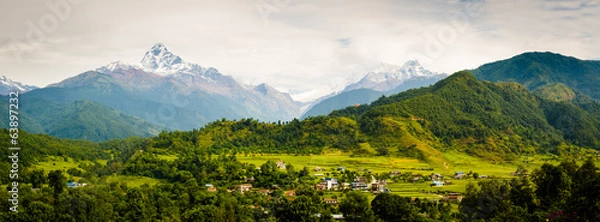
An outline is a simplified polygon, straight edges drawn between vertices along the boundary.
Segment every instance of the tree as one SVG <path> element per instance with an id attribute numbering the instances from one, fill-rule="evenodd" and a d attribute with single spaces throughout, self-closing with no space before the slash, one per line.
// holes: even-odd
<path id="1" fill-rule="evenodd" d="M 544 211 L 553 212 L 563 209 L 571 194 L 571 186 L 572 182 L 570 176 L 561 165 L 556 166 L 546 163 L 541 166 L 541 168 L 534 171 L 532 176 L 533 180 L 537 187 L 535 194 L 539 199 L 541 204 L 540 205 Z"/>
<path id="2" fill-rule="evenodd" d="M 510 193 L 510 198 L 512 205 L 520 207 L 524 209 L 531 214 L 534 212 L 537 206 L 535 202 L 535 197 L 534 190 L 531 183 L 527 177 L 522 177 L 519 179 L 513 178 L 510 183 L 511 188 Z"/>
<path id="3" fill-rule="evenodd" d="M 125 217 L 130 221 L 150 221 L 148 209 L 148 205 L 145 197 L 141 190 L 137 188 L 128 190 L 126 195 L 127 199 L 127 211 Z"/>
<path id="4" fill-rule="evenodd" d="M 310 176 L 310 172 L 309 168 L 305 166 L 299 173 L 299 177 L 302 178 L 308 176 Z"/>
<path id="5" fill-rule="evenodd" d="M 29 204 L 27 211 L 25 215 L 27 221 L 52 221 L 53 218 L 54 220 L 54 209 L 51 205 L 38 201 L 33 201 L 33 202 Z"/>
<path id="6" fill-rule="evenodd" d="M 278 168 L 276 163 L 274 161 L 270 160 L 269 160 L 260 166 L 262 176 L 263 175 L 270 175 L 277 172 L 279 168 Z"/>
<path id="7" fill-rule="evenodd" d="M 286 163 L 286 171 L 290 180 L 293 181 L 295 181 L 297 176 L 297 172 L 295 170 L 294 166 L 292 164 L 288 163 L 287 165 Z"/>
<path id="8" fill-rule="evenodd" d="M 375 220 L 374 214 L 372 210 L 370 209 L 368 199 L 366 195 L 361 192 L 357 191 L 352 191 L 347 193 L 345 198 L 341 200 L 339 205 L 339 209 L 343 214 L 346 221 L 353 222 L 353 221 L 360 222 L 370 222 Z"/>
<path id="9" fill-rule="evenodd" d="M 584 163 L 573 175 L 573 190 L 571 198 L 568 202 L 567 210 L 577 216 L 582 221 L 600 221 L 600 215 L 597 213 L 600 212 L 600 189 L 600 177 L 597 171 L 598 169 L 595 165 L 592 159 L 587 159 Z"/>
<path id="10" fill-rule="evenodd" d="M 218 209 L 213 205 L 202 205 L 189 210 L 187 210 L 182 216 L 182 221 L 199 222 L 208 222 L 213 221 L 213 218 L 215 218 Z"/>
<path id="11" fill-rule="evenodd" d="M 308 196 L 299 196 L 290 203 L 280 219 L 282 221 L 296 221 L 309 222 L 316 221 L 319 219 L 315 216 L 318 212 L 318 203 L 314 203 L 312 198 Z"/>
<path id="12" fill-rule="evenodd" d="M 507 183 L 496 180 L 491 180 L 487 181 L 480 181 L 477 185 L 468 183 L 465 195 L 460 204 L 459 210 L 465 222 L 466 221 L 470 221 L 483 220 L 488 221 L 494 219 L 503 221 L 507 221 L 506 216 L 515 216 L 506 212 L 510 212 L 510 206 L 509 191 L 510 187 Z"/>
<path id="13" fill-rule="evenodd" d="M 33 170 L 31 174 L 29 180 L 33 187 L 34 188 L 41 188 L 42 184 L 45 183 L 47 178 L 46 177 L 43 169 L 39 169 L 41 170 Z"/>
<path id="14" fill-rule="evenodd" d="M 376 216 L 384 221 L 405 221 L 409 222 L 416 221 L 420 221 L 425 220 L 419 214 L 419 212 L 415 205 L 411 204 L 411 199 L 407 197 L 401 197 L 397 195 L 385 193 L 377 195 L 371 204 L 373 212 Z"/>
<path id="15" fill-rule="evenodd" d="M 61 193 L 63 192 L 67 185 L 67 181 L 66 178 L 60 170 L 56 170 L 54 171 L 50 171 L 48 175 L 49 186 L 53 188 L 55 197 L 56 197 Z"/>
<path id="16" fill-rule="evenodd" d="M 390 152 L 388 148 L 384 146 L 381 146 L 377 148 L 377 154 L 380 156 L 389 156 L 390 154 Z"/>

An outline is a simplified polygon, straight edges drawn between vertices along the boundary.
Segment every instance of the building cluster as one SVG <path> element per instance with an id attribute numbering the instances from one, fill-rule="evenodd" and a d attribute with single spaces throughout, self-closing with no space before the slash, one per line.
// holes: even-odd
<path id="1" fill-rule="evenodd" d="M 67 188 L 74 188 L 86 186 L 89 184 L 85 183 L 71 182 L 70 182 L 67 183 Z"/>
<path id="2" fill-rule="evenodd" d="M 380 193 L 387 193 L 391 192 L 387 185 L 388 185 L 386 180 L 376 180 L 373 176 L 373 181 L 368 181 L 366 177 L 358 176 L 351 182 L 340 182 L 337 178 L 325 177 L 320 179 L 318 183 L 314 186 L 317 191 L 329 191 L 356 190 L 365 192 Z M 404 175 L 399 171 L 391 171 L 388 178 L 403 177 L 410 182 L 418 182 L 431 181 L 431 186 L 443 186 L 452 184 L 452 181 L 447 179 L 442 175 L 438 173 L 432 173 L 429 175 L 416 174 L 410 175 L 410 173 Z M 245 178 L 246 183 L 237 185 L 231 190 L 227 190 L 230 192 L 237 192 L 241 193 L 250 192 L 256 192 L 268 196 L 280 188 L 276 185 L 272 185 L 269 189 L 263 189 L 253 188 L 252 184 L 255 180 L 255 177 Z M 462 200 L 462 196 L 458 193 L 450 193 L 441 199 L 435 200 L 433 201 L 459 202 Z M 324 200 L 325 204 L 338 205 L 338 198 L 325 198 Z M 468 176 L 462 172 L 455 172 L 453 179 L 461 179 Z M 217 188 L 211 184 L 206 184 L 205 187 L 208 192 L 217 192 Z M 287 197 L 295 197 L 295 191 L 293 190 L 283 191 L 283 195 Z M 285 163 L 282 161 L 277 162 L 277 167 L 281 169 L 285 169 Z M 315 167 L 313 171 L 322 172 L 322 167 Z M 336 169 L 342 172 L 345 168 L 340 166 Z M 486 179 L 487 175 L 481 175 L 479 178 Z"/>

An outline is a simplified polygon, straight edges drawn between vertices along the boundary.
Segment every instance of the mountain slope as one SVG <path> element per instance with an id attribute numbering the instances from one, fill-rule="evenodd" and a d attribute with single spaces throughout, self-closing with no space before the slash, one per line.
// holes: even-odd
<path id="1" fill-rule="evenodd" d="M 557 152 L 564 143 L 599 149 L 600 145 L 597 141 L 600 135 L 595 133 L 600 128 L 600 124 L 592 118 L 590 114 L 574 105 L 566 103 L 550 101 L 536 96 L 520 85 L 513 83 L 496 84 L 477 81 L 474 76 L 467 72 L 459 72 L 427 88 L 415 89 L 388 97 L 383 97 L 367 106 L 353 107 L 333 112 L 330 117 L 344 116 L 358 118 L 362 131 L 369 132 L 376 137 L 394 133 L 387 123 L 391 120 L 418 121 L 444 144 L 462 149 L 469 153 L 490 158 L 512 155 L 516 153 L 543 150 Z M 589 128 L 591 133 L 582 134 L 578 129 Z M 561 113 L 565 116 L 557 115 Z"/>
<path id="2" fill-rule="evenodd" d="M 139 64 L 130 64 L 116 61 L 95 70 L 86 72 L 45 88 L 32 91 L 26 94 L 26 98 L 60 102 L 74 102 L 80 100 L 87 100 L 97 102 L 108 106 L 130 115 L 142 118 L 153 124 L 164 126 L 171 130 L 189 130 L 202 127 L 207 123 L 214 120 L 224 118 L 233 119 L 254 118 L 266 121 L 289 120 L 299 116 L 299 107 L 289 94 L 280 92 L 265 83 L 257 86 L 246 86 L 235 81 L 232 77 L 221 74 L 217 69 L 210 67 L 206 68 L 196 64 L 187 62 L 172 53 L 162 44 L 156 44 L 146 52 Z"/>
<path id="3" fill-rule="evenodd" d="M 441 75 L 427 70 L 420 65 L 418 61 L 408 61 L 402 66 L 398 66 L 386 64 L 383 64 L 376 69 L 368 73 L 360 80 L 356 83 L 350 84 L 343 91 L 348 91 L 362 88 L 385 92 L 393 89 L 401 85 L 404 81 L 418 77 L 432 77 Z"/>
<path id="4" fill-rule="evenodd" d="M 356 90 L 347 91 L 326 99 L 320 102 L 313 106 L 307 111 L 303 114 L 302 119 L 312 116 L 326 115 L 334 110 L 357 105 L 367 104 L 377 99 L 384 94 L 381 92 L 369 89 L 354 89 Z"/>
<path id="5" fill-rule="evenodd" d="M 319 99 L 303 113 L 302 118 L 306 118 L 310 116 L 326 115 L 335 110 L 358 104 L 367 104 L 384 95 L 390 95 L 405 91 L 409 89 L 422 87 L 430 85 L 448 76 L 445 73 L 440 74 L 432 72 L 425 69 L 416 61 L 408 61 L 402 67 L 384 64 L 375 70 L 369 73 L 358 82 L 347 86 L 343 91 L 335 95 L 331 95 L 327 98 Z"/>
<path id="6" fill-rule="evenodd" d="M 38 88 L 39 87 L 28 85 L 26 85 L 12 80 L 3 75 L 0 78 L 0 95 L 7 95 L 11 92 L 16 91 L 18 91 L 22 93 Z"/>
<path id="7" fill-rule="evenodd" d="M 587 61 L 548 52 L 532 52 L 522 54 L 508 59 L 483 65 L 472 71 L 475 76 L 480 79 L 485 80 L 507 82 L 517 82 L 525 86 L 530 90 L 534 90 L 545 85 L 556 83 L 562 83 L 587 95 L 597 100 L 600 99 L 600 61 Z"/>
<path id="8" fill-rule="evenodd" d="M 91 100 L 108 106 L 128 114 L 142 118 L 151 123 L 164 126 L 171 130 L 187 130 L 200 127 L 209 121 L 226 117 L 239 119 L 243 116 L 237 111 L 245 108 L 223 96 L 211 94 L 201 91 L 191 93 L 184 95 L 178 92 L 178 84 L 166 82 L 146 89 L 134 88 L 119 80 L 105 74 L 90 71 L 73 78 L 63 81 L 59 87 L 49 87 L 29 92 L 23 96 L 32 99 L 39 98 L 50 101 L 67 102 L 73 102 L 79 100 Z"/>
<path id="9" fill-rule="evenodd" d="M 163 133 L 151 140 L 154 148 L 187 153 L 198 148 L 211 153 L 243 153 L 247 154 L 266 153 L 319 154 L 329 149 L 337 149 L 358 156 L 386 155 L 414 157 L 427 162 L 436 167 L 445 167 L 445 151 L 462 152 L 494 161 L 516 160 L 522 155 L 548 152 L 562 154 L 588 147 L 600 149 L 597 131 L 600 127 L 600 123 L 590 118 L 590 114 L 570 103 L 547 100 L 535 95 L 519 84 L 513 83 L 493 83 L 478 80 L 469 72 L 459 72 L 429 87 L 414 89 L 387 97 L 383 97 L 370 104 L 338 110 L 327 116 L 310 117 L 302 121 L 296 120 L 275 123 L 261 122 L 253 119 L 229 120 L 217 120 L 196 131 Z M 581 133 L 589 129 L 590 133 Z"/>
<path id="10" fill-rule="evenodd" d="M 101 141 L 132 136 L 142 136 L 144 137 L 156 135 L 166 128 L 153 125 L 139 118 L 125 114 L 109 107 L 94 102 L 86 101 L 78 101 L 65 103 L 48 101 L 40 99 L 27 99 L 21 98 L 22 102 L 19 107 L 19 124 L 20 128 L 31 133 L 41 133 L 60 138 L 79 139 L 94 141 Z M 0 104 L 4 110 L 8 113 L 6 100 L 2 100 Z M 8 121 L 3 119 L 0 123 L 8 127 Z"/>

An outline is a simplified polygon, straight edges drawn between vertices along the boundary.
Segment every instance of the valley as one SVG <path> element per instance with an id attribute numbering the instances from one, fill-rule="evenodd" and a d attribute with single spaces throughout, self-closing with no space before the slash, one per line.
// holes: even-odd
<path id="1" fill-rule="evenodd" d="M 492 82 L 478 79 L 470 71 L 459 71 L 430 85 L 381 96 L 371 103 L 357 104 L 333 111 L 328 114 L 288 120 L 261 120 L 253 118 L 214 118 L 205 124 L 198 123 L 194 112 L 179 120 L 190 128 L 197 123 L 200 127 L 175 131 L 169 127 L 182 127 L 176 123 L 168 126 L 161 123 L 129 113 L 135 107 L 161 107 L 165 100 L 151 100 L 128 88 L 123 74 L 91 72 L 49 88 L 37 89 L 23 94 L 22 100 L 33 102 L 22 108 L 21 122 L 28 127 L 20 131 L 23 168 L 19 195 L 29 201 L 22 205 L 27 213 L 14 219 L 9 213 L 0 213 L 1 221 L 35 221 L 46 216 L 64 221 L 98 220 L 102 219 L 136 221 L 140 218 L 149 221 L 222 221 L 226 218 L 253 221 L 294 221 L 298 218 L 331 220 L 337 217 L 352 218 L 387 218 L 387 201 L 402 211 L 407 221 L 454 221 L 463 218 L 505 218 L 516 215 L 532 220 L 548 218 L 563 211 L 585 213 L 595 209 L 573 203 L 600 200 L 600 195 L 585 192 L 595 189 L 594 181 L 600 181 L 596 165 L 600 163 L 600 104 L 585 93 L 561 83 L 551 83 L 531 89 L 514 82 Z M 184 63 L 170 67 L 147 62 L 149 67 L 164 72 L 200 72 L 218 78 L 226 78 L 212 71 Z M 201 90 L 173 102 L 198 101 L 227 102 Z M 145 58 L 164 57 L 173 62 L 180 61 L 159 44 Z M 480 201 L 496 201 L 492 208 L 506 210 L 482 213 L 472 210 L 482 206 Z M 266 96 L 275 91 L 266 84 L 251 89 Z M 193 110 L 186 108 L 171 104 L 180 115 Z M 119 92 L 130 93 L 122 100 L 110 99 Z M 121 65 L 123 69 L 142 73 L 145 69 Z M 0 171 L 5 174 L 10 165 L 1 162 Z M 0 140 L 8 141 L 9 135 L 4 128 Z M 8 178 L 0 178 L 2 184 L 10 184 Z M 115 63 L 109 70 L 120 70 Z M 4 192 L 0 198 L 10 198 Z M 57 112 L 65 115 L 56 119 Z M 154 77 L 161 82 L 165 77 Z M 6 149 L 1 155 L 10 155 Z"/>

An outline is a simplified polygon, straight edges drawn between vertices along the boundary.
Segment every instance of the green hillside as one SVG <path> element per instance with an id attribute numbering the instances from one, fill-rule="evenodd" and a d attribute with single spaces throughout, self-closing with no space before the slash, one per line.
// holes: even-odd
<path id="1" fill-rule="evenodd" d="M 556 83 L 562 83 L 571 88 L 578 90 L 595 99 L 600 99 L 600 61 L 587 61 L 548 52 L 531 52 L 518 55 L 509 59 L 499 61 L 483 65 L 471 72 L 479 79 L 497 82 L 517 82 L 525 86 L 530 90 L 534 90 L 545 85 Z"/>
<path id="2" fill-rule="evenodd" d="M 570 144 L 598 149 L 598 134 L 591 133 L 579 134 L 580 127 L 585 126 L 593 133 L 600 126 L 593 120 L 592 115 L 572 104 L 551 101 L 538 97 L 520 85 L 512 83 L 502 83 L 498 84 L 478 81 L 469 72 L 459 72 L 431 87 L 413 90 L 377 100 L 368 106 L 354 107 L 336 111 L 330 114 L 331 117 L 347 116 L 358 119 L 363 132 L 370 132 L 376 135 L 385 135 L 393 131 L 380 126 L 388 119 L 409 119 L 418 120 L 444 144 L 451 147 L 455 147 L 479 156 L 498 157 L 510 157 L 516 153 L 540 151 L 559 152 Z"/>
<path id="3" fill-rule="evenodd" d="M 214 121 L 203 128 L 184 132 L 163 132 L 154 137 L 111 140 L 99 143 L 58 139 L 45 135 L 36 135 L 20 132 L 24 161 L 19 195 L 23 200 L 19 214 L 0 212 L 0 221 L 294 221 L 316 215 L 343 214 L 345 218 L 357 212 L 387 221 L 403 215 L 407 221 L 441 221 L 472 220 L 509 221 L 508 217 L 517 217 L 524 221 L 542 221 L 556 214 L 579 215 L 586 220 L 596 221 L 597 203 L 600 197 L 595 191 L 600 178 L 593 159 L 598 153 L 584 148 L 598 148 L 598 121 L 594 115 L 574 103 L 581 100 L 582 105 L 587 99 L 560 86 L 533 93 L 517 83 L 495 83 L 479 81 L 469 72 L 458 72 L 430 87 L 411 90 L 395 95 L 381 98 L 371 104 L 336 111 L 328 116 L 311 117 L 304 120 L 266 123 L 251 119 Z M 385 180 L 387 190 L 377 194 L 345 188 L 317 191 L 316 186 L 324 177 L 335 178 L 342 183 L 352 183 L 358 176 L 370 181 Z M 82 101 L 69 106 L 73 113 L 85 113 L 92 108 L 103 114 L 112 110 Z M 66 112 L 75 121 L 107 121 L 100 116 L 76 115 Z M 438 187 L 429 185 L 438 172 L 448 184 Z M 81 187 L 66 188 L 67 180 L 89 184 Z M 458 193 L 463 198 L 461 203 L 449 201 L 450 193 Z M 0 133 L 0 140 L 9 141 L 7 129 Z M 4 174 L 8 174 L 9 162 L 0 163 Z M 465 171 L 464 178 L 453 178 L 455 171 Z M 512 176 L 516 170 L 531 177 Z M 11 193 L 3 192 L 0 197 L 9 200 Z M 252 184 L 251 189 L 243 190 L 241 184 Z M 4 200 L 2 207 L 9 208 L 11 203 Z M 332 199 L 339 200 L 339 205 L 329 204 Z M 577 165 L 585 157 L 589 157 L 582 166 Z M 360 204 L 357 210 L 351 209 L 354 203 Z M 277 164 L 284 160 L 285 170 Z M 47 120 L 37 126 L 54 123 Z M 1 155 L 11 155 L 4 148 Z M 9 179 L 5 178 L 0 181 L 7 185 Z"/>
<path id="4" fill-rule="evenodd" d="M 493 161 L 514 160 L 525 154 L 545 153 L 564 154 L 583 148 L 599 149 L 600 125 L 594 115 L 571 103 L 551 101 L 535 95 L 522 86 L 515 83 L 493 83 L 479 81 L 469 72 L 459 72 L 430 87 L 411 90 L 396 95 L 381 98 L 371 104 L 347 108 L 333 112 L 327 117 L 312 117 L 302 121 L 296 120 L 288 122 L 264 123 L 251 119 L 243 119 L 238 121 L 220 120 L 194 131 L 165 133 L 152 140 L 155 148 L 166 148 L 174 152 L 191 152 L 184 147 L 195 147 L 205 149 L 212 153 L 261 153 L 320 154 L 331 147 L 360 156 L 385 155 L 411 157 L 439 165 L 444 162 L 441 153 L 450 150 L 454 150 Z"/>
<path id="5" fill-rule="evenodd" d="M 142 118 L 152 124 L 164 126 L 170 130 L 175 129 L 190 130 L 201 126 L 213 120 L 227 116 L 238 118 L 245 116 L 245 108 L 241 105 L 224 96 L 216 95 L 200 91 L 194 92 L 184 96 L 178 90 L 180 86 L 174 83 L 165 84 L 147 91 L 141 92 L 126 86 L 108 75 L 90 71 L 73 78 L 65 80 L 60 87 L 52 86 L 31 91 L 23 95 L 23 100 L 41 100 L 64 103 L 69 103 L 81 100 L 93 101 L 115 109 L 126 114 Z"/>
<path id="6" fill-rule="evenodd" d="M 66 157 L 77 160 L 92 160 L 105 159 L 110 158 L 106 153 L 102 152 L 98 144 L 89 141 L 60 139 L 46 135 L 31 134 L 23 130 L 20 130 L 18 140 L 19 144 L 15 146 L 22 148 L 19 152 L 19 165 L 23 170 L 31 167 L 38 162 L 46 160 L 47 158 L 55 156 Z M 8 171 L 11 169 L 11 164 L 7 161 L 2 161 L 0 164 L 0 174 L 9 175 Z M 7 142 L 10 141 L 9 133 L 7 129 L 0 129 L 0 139 Z M 5 148 L 0 150 L 0 155 L 5 156 L 13 155 L 11 151 Z M 3 185 L 9 181 L 9 177 L 8 176 L 0 178 L 0 181 Z"/>
<path id="7" fill-rule="evenodd" d="M 332 112 L 332 111 L 345 108 L 349 106 L 353 106 L 363 104 L 368 104 L 378 99 L 383 95 L 391 95 L 411 89 L 429 86 L 446 77 L 446 75 L 437 75 L 439 76 L 427 77 L 416 77 L 405 81 L 395 88 L 385 92 L 382 92 L 369 89 L 358 89 L 344 92 L 324 100 L 313 106 L 302 115 L 302 119 L 304 119 L 311 116 L 326 115 Z"/>
<path id="8" fill-rule="evenodd" d="M 41 133 L 61 138 L 80 139 L 92 141 L 103 141 L 118 138 L 123 138 L 131 136 L 141 136 L 146 137 L 156 135 L 165 128 L 151 124 L 142 119 L 129 115 L 125 114 L 114 109 L 91 101 L 86 101 L 64 102 L 66 103 L 48 101 L 40 99 L 21 99 L 19 106 L 19 127 L 22 129 L 32 133 Z M 4 110 L 6 114 L 8 106 L 6 100 L 0 102 L 0 110 Z M 8 119 L 1 119 L 0 124 L 8 127 Z"/>

